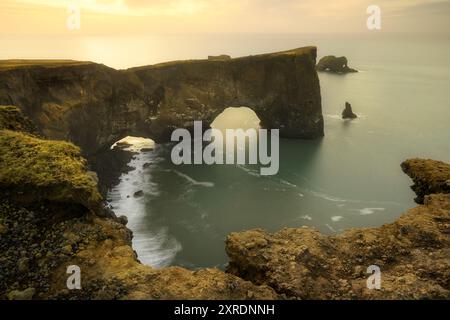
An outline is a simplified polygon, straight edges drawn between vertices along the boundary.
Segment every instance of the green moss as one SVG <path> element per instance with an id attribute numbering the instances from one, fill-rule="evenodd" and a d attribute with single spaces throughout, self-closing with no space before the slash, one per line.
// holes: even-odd
<path id="1" fill-rule="evenodd" d="M 0 130 L 0 187 L 10 191 L 12 197 L 27 202 L 33 202 L 45 200 L 80 204 L 94 211 L 98 209 L 100 205 L 101 197 L 98 191 L 96 182 L 86 169 L 86 160 L 81 157 L 79 148 L 68 142 L 43 140 L 25 133 L 6 130 Z"/>
<path id="2" fill-rule="evenodd" d="M 17 131 L 22 131 L 34 134 L 36 134 L 37 130 L 31 121 L 26 117 L 24 117 L 21 111 L 18 107 L 14 106 L 0 106 L 0 129 L 7 129 Z"/>

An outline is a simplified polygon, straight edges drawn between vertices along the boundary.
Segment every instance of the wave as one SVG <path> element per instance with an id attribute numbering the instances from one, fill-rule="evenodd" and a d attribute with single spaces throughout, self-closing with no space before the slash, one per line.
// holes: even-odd
<path id="1" fill-rule="evenodd" d="M 358 210 L 358 209 L 354 211 L 359 211 L 361 215 L 369 215 L 375 213 L 375 211 L 384 211 L 387 209 L 385 208 L 365 208 Z"/>
<path id="2" fill-rule="evenodd" d="M 324 193 L 312 190 L 308 190 L 311 194 L 315 196 L 329 201 L 338 202 L 346 202 L 350 200 L 348 200 L 337 197 Z"/>
<path id="3" fill-rule="evenodd" d="M 239 163 L 236 167 L 242 170 L 250 175 L 260 178 L 261 177 L 263 177 L 258 173 L 259 172 L 248 168 L 243 165 L 239 165 Z"/>
<path id="4" fill-rule="evenodd" d="M 169 171 L 174 173 L 190 182 L 191 184 L 196 185 L 207 187 L 213 187 L 216 185 L 212 182 L 204 182 L 198 181 L 187 175 L 180 172 L 176 170 L 169 170 Z"/>

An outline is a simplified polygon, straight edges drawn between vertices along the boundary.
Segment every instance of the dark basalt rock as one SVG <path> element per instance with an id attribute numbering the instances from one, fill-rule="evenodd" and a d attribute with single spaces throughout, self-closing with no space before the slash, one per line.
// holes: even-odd
<path id="1" fill-rule="evenodd" d="M 322 137 L 324 133 L 319 80 L 315 68 L 317 50 L 314 46 L 282 52 L 230 59 L 196 60 L 172 62 L 124 70 L 116 70 L 103 65 L 89 62 L 73 62 L 25 61 L 15 64 L 10 61 L 0 61 L 0 104 L 18 106 L 36 125 L 43 136 L 53 139 L 70 141 L 81 147 L 85 155 L 90 156 L 105 148 L 127 135 L 148 137 L 158 142 L 168 141 L 174 128 L 192 128 L 194 120 L 202 120 L 207 127 L 226 107 L 243 106 L 251 108 L 260 118 L 263 127 L 280 129 L 280 137 L 301 138 L 308 139 Z"/>
<path id="2" fill-rule="evenodd" d="M 414 184 L 411 188 L 417 195 L 415 201 L 420 204 L 424 204 L 424 199 L 427 195 L 441 193 L 446 194 L 450 193 L 450 165 L 441 161 L 431 160 L 426 160 L 415 158 L 404 161 L 401 165 L 402 170 L 413 180 Z"/>
<path id="3" fill-rule="evenodd" d="M 138 190 L 140 191 L 136 191 L 133 195 L 135 198 L 142 197 L 144 193 L 143 192 L 142 190 Z"/>
<path id="4" fill-rule="evenodd" d="M 346 57 L 326 56 L 322 58 L 321 58 L 316 67 L 317 71 L 327 71 L 327 72 L 343 74 L 344 73 L 351 73 L 358 72 L 358 71 L 349 67 L 348 66 L 348 61 Z"/>
<path id="5" fill-rule="evenodd" d="M 352 108 L 350 103 L 346 102 L 345 104 L 345 108 L 342 113 L 342 118 L 345 119 L 353 119 L 357 118 L 357 116 L 354 112 L 353 114 Z"/>

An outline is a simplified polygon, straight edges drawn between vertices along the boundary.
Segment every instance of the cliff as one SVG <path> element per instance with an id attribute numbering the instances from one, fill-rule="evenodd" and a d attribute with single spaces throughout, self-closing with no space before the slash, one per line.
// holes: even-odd
<path id="1" fill-rule="evenodd" d="M 182 127 L 190 128 L 194 120 L 202 120 L 208 125 L 228 106 L 246 106 L 253 109 L 259 117 L 263 126 L 269 128 L 279 128 L 281 137 L 314 138 L 323 136 L 323 124 L 319 80 L 315 70 L 316 48 L 308 47 L 283 52 L 232 59 L 179 61 L 125 70 L 115 70 L 106 66 L 89 62 L 65 61 L 14 60 L 0 61 L 0 105 L 17 105 L 36 125 L 42 134 L 49 138 L 70 141 L 80 147 L 85 154 L 91 155 L 126 135 L 138 135 L 152 138 L 157 141 L 167 141 L 173 128 Z"/>

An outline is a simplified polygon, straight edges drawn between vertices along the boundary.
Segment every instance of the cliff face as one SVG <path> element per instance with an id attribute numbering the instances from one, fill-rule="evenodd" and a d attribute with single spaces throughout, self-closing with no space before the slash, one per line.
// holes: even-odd
<path id="1" fill-rule="evenodd" d="M 181 61 L 119 71 L 101 65 L 88 62 L 58 61 L 0 61 L 0 104 L 18 106 L 32 119 L 44 135 L 50 138 L 69 140 L 80 146 L 86 154 L 91 154 L 127 135 L 143 135 L 159 141 L 167 141 L 173 128 L 183 127 L 190 128 L 194 120 L 203 120 L 207 124 L 211 123 L 218 114 L 230 106 L 246 106 L 252 108 L 260 118 L 263 126 L 269 128 L 279 128 L 282 137 L 313 138 L 324 136 L 319 81 L 315 70 L 316 48 L 309 47 L 284 52 L 233 59 L 213 60 Z"/>

